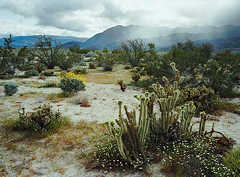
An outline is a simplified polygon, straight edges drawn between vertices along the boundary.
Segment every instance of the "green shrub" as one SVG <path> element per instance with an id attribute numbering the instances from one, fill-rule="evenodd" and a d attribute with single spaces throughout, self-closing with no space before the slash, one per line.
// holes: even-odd
<path id="1" fill-rule="evenodd" d="M 39 74 L 40 73 L 36 70 L 27 70 L 29 71 L 25 71 L 24 75 L 29 76 L 38 76 Z"/>
<path id="2" fill-rule="evenodd" d="M 4 74 L 0 74 L 0 79 L 7 80 L 14 78 L 14 75 L 12 75 L 6 74 L 8 75 Z"/>
<path id="3" fill-rule="evenodd" d="M 235 172 L 236 177 L 240 177 L 240 146 L 236 147 L 238 148 L 233 149 L 233 151 L 228 154 L 224 159 L 224 161 L 225 165 L 229 168 L 234 172 Z"/>
<path id="4" fill-rule="evenodd" d="M 185 102 L 192 101 L 193 101 L 197 109 L 196 108 L 196 112 L 198 115 L 201 111 L 212 112 L 213 112 L 215 107 L 214 106 L 213 102 L 217 100 L 217 96 L 215 94 L 214 90 L 203 85 L 202 86 L 194 87 L 186 87 L 181 89 L 181 96 L 180 94 L 181 99 L 181 103 L 177 103 L 180 105 Z"/>
<path id="5" fill-rule="evenodd" d="M 18 68 L 20 71 L 24 71 L 36 69 L 38 70 L 38 68 L 34 68 L 36 67 L 32 64 L 30 63 L 22 63 L 24 64 L 20 64 L 18 67 Z M 36 65 L 37 65 L 37 64 L 36 63 Z M 45 65 L 44 64 L 44 66 L 45 66 Z"/>
<path id="6" fill-rule="evenodd" d="M 58 65 L 62 70 L 66 70 L 72 67 L 73 67 L 74 62 L 74 58 L 72 57 L 75 57 L 69 54 L 67 56 L 66 54 L 62 54 L 62 55 L 58 57 L 58 63 L 57 67 Z"/>
<path id="7" fill-rule="evenodd" d="M 16 93 L 18 89 L 18 85 L 14 84 L 11 84 L 8 83 L 4 84 L 4 93 L 8 96 L 10 96 Z"/>
<path id="8" fill-rule="evenodd" d="M 15 128 L 21 130 L 26 130 L 34 132 L 41 134 L 50 133 L 54 132 L 62 126 L 68 124 L 69 122 L 67 118 L 63 117 L 59 111 L 59 109 L 57 112 L 53 112 L 52 108 L 49 104 L 45 104 L 42 106 L 38 107 L 36 111 L 35 112 L 31 112 L 25 113 L 25 109 L 23 107 L 22 112 L 20 110 L 18 113 L 18 117 L 16 121 Z"/>
<path id="9" fill-rule="evenodd" d="M 60 82 L 59 87 L 65 92 L 67 92 L 72 93 L 77 92 L 81 90 L 84 90 L 85 89 L 85 85 L 84 84 L 81 80 L 77 79 L 69 78 L 62 78 Z"/>
<path id="10" fill-rule="evenodd" d="M 232 79 L 234 75 L 233 71 L 231 70 L 231 66 L 226 64 L 222 64 L 215 60 L 211 59 L 209 60 L 208 60 L 206 64 L 202 65 L 200 65 L 197 69 L 201 76 L 201 82 L 208 87 L 213 88 L 216 93 L 223 97 L 226 97 L 232 94 L 232 92 L 234 85 L 233 79 Z"/>

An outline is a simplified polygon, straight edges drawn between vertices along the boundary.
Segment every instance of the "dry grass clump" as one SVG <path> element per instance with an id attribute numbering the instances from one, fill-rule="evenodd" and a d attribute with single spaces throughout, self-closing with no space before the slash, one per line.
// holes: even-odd
<path id="1" fill-rule="evenodd" d="M 47 95 L 47 100 L 55 103 L 62 101 L 66 98 L 73 97 L 74 95 L 74 93 L 62 92 L 58 93 L 52 93 Z"/>
<path id="2" fill-rule="evenodd" d="M 131 75 L 130 71 L 122 69 L 112 72 L 92 72 L 88 73 L 88 82 L 92 83 L 103 84 L 117 84 L 118 80 L 124 80 L 127 84 L 131 82 Z"/>

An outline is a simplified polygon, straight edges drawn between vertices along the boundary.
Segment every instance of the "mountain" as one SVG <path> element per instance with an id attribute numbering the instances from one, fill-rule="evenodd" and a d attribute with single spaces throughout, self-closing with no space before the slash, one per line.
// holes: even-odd
<path id="1" fill-rule="evenodd" d="M 31 36 L 13 36 L 12 39 L 13 40 L 12 47 L 17 48 L 21 48 L 25 46 L 27 46 L 29 48 L 34 47 L 34 45 L 38 40 L 38 36 L 40 35 L 33 35 Z M 52 38 L 58 44 L 64 44 L 70 42 L 77 42 L 81 43 L 87 40 L 87 38 L 83 38 L 67 36 L 62 36 L 46 35 L 48 37 Z M 3 46 L 4 40 L 4 38 L 0 38 L 0 46 Z"/>
<path id="2" fill-rule="evenodd" d="M 85 38 L 72 37 L 66 36 L 59 36 L 47 35 L 47 37 L 50 37 L 58 43 L 63 44 L 62 48 L 68 48 L 72 46 L 91 49 L 104 49 L 102 48 L 114 49 L 120 47 L 122 42 L 126 42 L 128 40 L 141 39 L 147 43 L 154 43 L 157 49 L 164 50 L 169 49 L 173 45 L 179 42 L 183 42 L 187 40 L 191 40 L 197 44 L 204 43 L 208 42 L 212 44 L 216 50 L 229 49 L 233 48 L 237 49 L 240 48 L 240 26 L 227 25 L 218 27 L 214 26 L 200 26 L 180 27 L 176 28 L 162 27 L 157 27 L 141 26 L 133 25 L 125 26 L 119 25 L 106 29 L 105 31 L 96 34 L 89 39 Z M 33 47 L 35 42 L 37 42 L 38 35 L 31 36 L 13 36 L 13 47 L 18 48 L 25 46 L 29 47 Z M 3 38 L 0 38 L 0 46 L 3 45 Z"/>
<path id="3" fill-rule="evenodd" d="M 217 27 L 213 26 L 197 26 L 176 28 L 160 27 L 148 27 L 132 25 L 128 26 L 124 26 L 118 25 L 119 26 L 112 27 L 102 32 L 97 34 L 90 38 L 82 44 L 82 48 L 101 49 L 106 48 L 113 49 L 121 46 L 121 42 L 126 42 L 127 40 L 140 39 L 144 40 L 147 43 L 151 42 L 155 44 L 158 48 L 165 48 L 173 45 L 174 44 L 188 40 L 197 41 L 210 42 L 215 45 L 213 47 L 219 48 L 219 44 L 222 40 L 226 41 L 226 40 L 240 37 L 240 26 L 235 26 L 229 25 Z"/>
<path id="4" fill-rule="evenodd" d="M 69 41 L 71 42 L 67 42 L 62 45 L 62 48 L 77 47 L 78 48 L 82 47 L 83 42 L 75 41 Z"/>

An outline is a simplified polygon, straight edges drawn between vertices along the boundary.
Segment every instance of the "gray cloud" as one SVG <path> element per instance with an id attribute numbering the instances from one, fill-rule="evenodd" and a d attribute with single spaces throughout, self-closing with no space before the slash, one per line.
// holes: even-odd
<path id="1" fill-rule="evenodd" d="M 240 25 L 239 19 L 240 15 L 239 6 L 240 8 L 240 0 L 234 0 L 170 0 L 120 0 L 70 0 L 66 1 L 58 0 L 35 0 L 31 1 L 27 0 L 1 0 L 0 9 L 0 23 L 1 21 L 1 10 L 7 11 L 19 16 L 23 17 L 23 24 L 26 26 L 31 26 L 42 31 L 50 30 L 69 31 L 67 32 L 78 33 L 84 35 L 90 35 L 103 30 L 108 27 L 120 24 L 125 25 L 135 24 L 135 25 L 158 26 L 168 26 L 172 27 L 186 25 L 224 25 L 229 24 L 236 25 Z M 22 25 L 17 21 L 15 21 L 16 25 Z M 10 23 L 13 23 L 12 18 Z M 4 24 L 7 24 L 6 19 Z"/>

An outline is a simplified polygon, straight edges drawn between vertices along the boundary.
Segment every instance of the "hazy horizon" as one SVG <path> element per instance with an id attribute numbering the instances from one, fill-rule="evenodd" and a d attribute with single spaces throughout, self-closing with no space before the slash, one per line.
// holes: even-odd
<path id="1" fill-rule="evenodd" d="M 36 0 L 32 1 L 22 0 L 1 0 L 0 9 L 0 35 L 5 35 L 12 34 L 15 36 L 47 34 L 50 35 L 73 36 L 80 37 L 90 37 L 98 33 L 102 32 L 108 28 L 118 25 L 128 26 L 129 25 L 135 25 L 157 27 L 167 27 L 172 28 L 177 27 L 200 26 L 218 26 L 229 25 L 240 26 L 240 13 L 239 9 L 240 5 L 240 0 L 204 0 L 200 1 L 194 0 L 174 0 L 170 1 L 164 0 L 131 0 L 133 1 L 123 0 L 119 1 L 115 0 L 90 0 L 86 1 L 72 0 L 65 1 L 55 0 L 48 1 L 44 0 Z"/>

